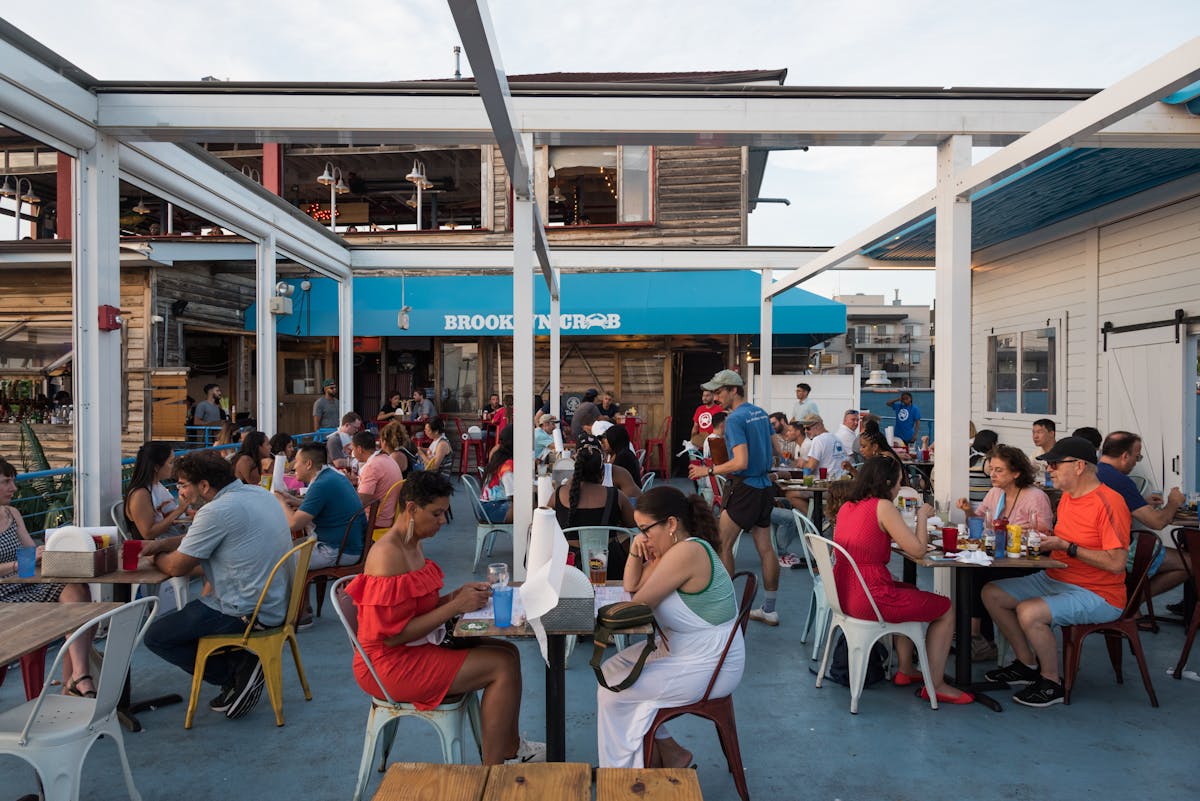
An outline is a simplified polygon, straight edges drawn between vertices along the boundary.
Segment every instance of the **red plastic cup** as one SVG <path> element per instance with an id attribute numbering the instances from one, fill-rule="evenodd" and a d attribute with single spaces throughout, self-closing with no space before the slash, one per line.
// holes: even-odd
<path id="1" fill-rule="evenodd" d="M 958 530 L 956 526 L 946 526 L 942 530 L 943 553 L 949 555 L 958 553 Z"/>
<path id="2" fill-rule="evenodd" d="M 131 572 L 138 570 L 138 563 L 144 543 L 143 540 L 130 539 L 123 542 L 122 547 L 122 570 Z"/>
<path id="3" fill-rule="evenodd" d="M 828 472 L 827 468 L 821 467 L 819 470 L 819 480 L 827 480 Z"/>
<path id="4" fill-rule="evenodd" d="M 925 462 L 929 461 L 929 453 L 928 449 L 922 449 L 920 453 L 921 457 L 921 460 Z"/>

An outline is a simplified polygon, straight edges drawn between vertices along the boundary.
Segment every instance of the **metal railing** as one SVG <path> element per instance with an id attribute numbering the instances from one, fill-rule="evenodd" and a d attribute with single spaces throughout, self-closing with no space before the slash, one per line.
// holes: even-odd
<path id="1" fill-rule="evenodd" d="M 46 529 L 74 524 L 74 488 L 75 468 L 70 466 L 61 468 L 19 474 L 16 479 L 17 492 L 12 501 L 13 506 L 24 521 L 26 528 L 35 539 L 41 539 Z M 197 442 L 188 444 L 175 450 L 175 456 L 195 450 L 212 450 L 218 452 L 234 451 L 240 447 L 237 443 L 218 446 L 202 446 Z M 132 475 L 135 457 L 121 460 L 121 479 L 122 495 L 126 490 Z M 319 431 L 292 436 L 295 441 L 302 442 L 318 439 Z M 165 485 L 170 489 L 174 486 L 174 481 L 166 481 Z M 110 521 L 106 520 L 102 523 L 107 526 Z"/>

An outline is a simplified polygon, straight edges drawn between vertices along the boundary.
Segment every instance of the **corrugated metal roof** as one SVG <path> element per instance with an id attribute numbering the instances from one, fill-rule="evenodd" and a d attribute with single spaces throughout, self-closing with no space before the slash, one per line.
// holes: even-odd
<path id="1" fill-rule="evenodd" d="M 972 196 L 972 250 L 979 250 L 1053 224 L 1112 202 L 1200 171 L 1200 149 L 1132 149 L 1107 148 L 1065 150 L 1012 178 Z M 930 215 L 901 232 L 864 250 L 864 255 L 886 261 L 928 261 L 934 258 L 934 216 Z"/>

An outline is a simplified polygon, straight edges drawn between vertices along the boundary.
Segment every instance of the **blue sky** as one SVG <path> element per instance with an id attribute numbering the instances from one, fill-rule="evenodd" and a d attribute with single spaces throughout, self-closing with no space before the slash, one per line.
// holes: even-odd
<path id="1" fill-rule="evenodd" d="M 493 0 L 491 9 L 507 72 L 610 71 L 788 68 L 791 85 L 1063 87 L 1103 88 L 1200 33 L 1200 3 L 1169 0 L 1127 2 L 891 0 L 789 1 L 608 0 L 602 4 Z M 245 0 L 166 0 L 134 9 L 86 0 L 59 0 L 51 5 L 7 4 L 3 17 L 78 66 L 103 79 L 193 80 L 208 75 L 234 80 L 363 81 L 448 77 L 453 73 L 452 47 L 459 42 L 447 6 L 439 0 L 382 1 Z M 934 153 L 928 148 L 826 149 L 772 154 L 762 195 L 789 198 L 792 206 L 762 205 L 750 219 L 751 245 L 835 245 L 933 185 Z M 929 302 L 933 279 L 924 273 L 830 274 L 804 285 L 819 294 L 900 289 L 905 302 Z"/>

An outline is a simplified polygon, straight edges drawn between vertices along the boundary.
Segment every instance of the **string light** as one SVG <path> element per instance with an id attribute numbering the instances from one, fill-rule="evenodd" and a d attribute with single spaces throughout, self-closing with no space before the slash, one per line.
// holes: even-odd
<path id="1" fill-rule="evenodd" d="M 331 211 L 327 208 L 323 208 L 320 203 L 313 202 L 304 208 L 304 212 L 318 222 L 327 223 L 331 221 Z M 341 210 L 337 210 L 337 216 L 342 216 Z"/>

